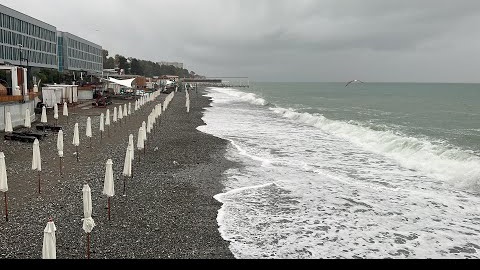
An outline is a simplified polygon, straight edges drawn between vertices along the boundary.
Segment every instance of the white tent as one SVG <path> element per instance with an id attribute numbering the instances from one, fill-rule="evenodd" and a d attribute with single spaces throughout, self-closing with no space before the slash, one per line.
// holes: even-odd
<path id="1" fill-rule="evenodd" d="M 123 86 L 131 88 L 132 86 L 132 84 L 135 79 L 135 78 L 132 79 L 120 80 L 112 78 L 109 78 L 109 81 Z"/>

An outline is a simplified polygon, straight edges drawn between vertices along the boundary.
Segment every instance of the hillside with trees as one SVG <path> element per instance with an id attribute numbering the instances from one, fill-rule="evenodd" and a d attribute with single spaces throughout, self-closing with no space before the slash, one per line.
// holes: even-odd
<path id="1" fill-rule="evenodd" d="M 110 56 L 109 58 L 109 53 L 107 50 L 103 50 L 104 64 L 104 69 L 123 69 L 127 75 L 139 75 L 149 77 L 167 75 L 175 75 L 180 77 L 184 77 L 188 78 L 196 75 L 194 71 L 190 72 L 186 69 L 182 69 L 172 66 L 159 65 L 158 63 L 146 60 L 139 59 L 130 57 L 128 59 L 124 56 L 117 54 L 114 57 Z"/>

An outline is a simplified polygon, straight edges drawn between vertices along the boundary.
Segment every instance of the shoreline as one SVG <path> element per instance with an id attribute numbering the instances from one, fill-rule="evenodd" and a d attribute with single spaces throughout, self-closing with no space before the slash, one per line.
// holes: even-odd
<path id="1" fill-rule="evenodd" d="M 98 130 L 100 113 L 105 113 L 106 109 L 92 108 L 72 110 L 68 126 L 62 115 L 59 120 L 59 125 L 63 126 L 65 147 L 64 176 L 59 176 L 59 161 L 56 149 L 56 134 L 52 133 L 40 143 L 42 159 L 42 194 L 38 195 L 37 180 L 31 168 L 32 144 L 4 141 L 0 142 L 1 151 L 5 152 L 9 187 L 8 197 L 9 211 L 9 222 L 5 222 L 3 199 L 1 205 L 2 213 L 0 223 L 0 259 L 41 259 L 43 239 L 43 229 L 51 215 L 57 228 L 57 259 L 86 259 L 86 236 L 82 228 L 83 208 L 81 191 L 85 181 L 89 181 L 92 192 L 93 215 L 96 225 L 91 234 L 91 259 L 235 259 L 229 248 L 229 243 L 221 237 L 217 220 L 218 212 L 223 205 L 212 197 L 222 192 L 223 173 L 234 164 L 224 157 L 229 142 L 200 131 L 196 127 L 206 124 L 202 120 L 205 108 L 211 106 L 210 98 L 203 96 L 204 90 L 199 88 L 198 94 L 190 90 L 191 110 L 187 115 L 185 105 L 185 92 L 177 92 L 167 111 L 160 116 L 161 122 L 154 133 L 149 134 L 146 159 L 141 152 L 135 151 L 134 180 L 127 180 L 126 197 L 123 197 L 123 179 L 121 175 L 129 135 L 133 134 L 136 140 L 138 129 L 159 100 L 163 101 L 166 95 L 162 93 L 156 102 L 150 102 L 139 111 L 127 118 L 127 124 L 116 124 L 109 139 L 105 133 L 102 142 Z M 107 199 L 102 193 L 106 159 L 112 159 L 114 163 L 115 195 L 112 199 L 111 222 L 107 216 Z M 72 144 L 73 126 L 78 122 L 80 126 L 80 163 L 74 155 L 75 149 Z M 87 116 L 92 117 L 92 129 L 94 133 L 92 148 L 87 148 L 90 142 L 84 135 Z M 114 100 L 114 105 L 107 107 L 112 111 L 114 107 L 133 101 Z M 53 116 L 49 113 L 49 123 L 53 123 Z"/>

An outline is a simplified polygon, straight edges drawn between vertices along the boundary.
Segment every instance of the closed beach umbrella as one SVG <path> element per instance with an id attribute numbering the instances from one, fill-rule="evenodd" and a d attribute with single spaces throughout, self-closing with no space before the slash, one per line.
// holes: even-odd
<path id="1" fill-rule="evenodd" d="M 118 113 L 118 119 L 121 124 L 123 122 L 121 121 L 123 118 L 123 113 L 122 106 L 119 106 Z"/>
<path id="2" fill-rule="evenodd" d="M 67 103 L 65 102 L 64 101 L 63 110 L 63 116 L 69 117 L 67 116 L 69 116 L 68 107 Z"/>
<path id="3" fill-rule="evenodd" d="M 5 122 L 5 132 L 8 133 L 12 133 L 13 131 L 12 121 L 11 118 L 11 113 L 9 112 L 6 113 Z"/>
<path id="4" fill-rule="evenodd" d="M 46 111 L 46 107 L 44 105 L 42 108 L 41 123 L 45 123 L 44 124 L 48 122 L 47 117 Z"/>
<path id="5" fill-rule="evenodd" d="M 64 148 L 64 135 L 62 130 L 59 130 L 57 137 L 57 148 L 59 157 L 64 157 L 64 152 L 63 154 Z"/>
<path id="6" fill-rule="evenodd" d="M 131 115 L 132 113 L 132 105 L 130 102 L 128 105 L 128 115 Z"/>
<path id="7" fill-rule="evenodd" d="M 58 119 L 59 117 L 59 111 L 58 104 L 54 104 L 54 119 Z"/>
<path id="8" fill-rule="evenodd" d="M 151 131 L 153 126 L 153 122 L 151 114 L 148 116 L 147 125 L 147 133 L 151 133 Z"/>
<path id="9" fill-rule="evenodd" d="M 60 160 L 60 175 L 62 175 L 62 168 L 63 170 L 62 160 L 64 156 L 64 135 L 62 130 L 59 130 L 58 134 L 57 135 L 57 149 Z"/>
<path id="10" fill-rule="evenodd" d="M 41 157 L 39 143 L 38 139 L 35 139 L 35 140 L 33 144 L 33 148 L 32 165 L 32 170 L 39 172 L 38 173 L 38 190 L 40 194 L 41 192 L 41 173 L 42 169 L 41 166 Z"/>
<path id="11" fill-rule="evenodd" d="M 111 126 L 110 117 L 110 111 L 108 108 L 106 114 L 105 125 L 107 126 L 108 130 L 108 135 L 110 138 L 110 124 Z"/>
<path id="12" fill-rule="evenodd" d="M 91 149 L 92 139 L 92 128 L 91 117 L 88 117 L 87 120 L 86 133 L 86 137 L 89 138 L 90 142 L 90 147 Z"/>
<path id="13" fill-rule="evenodd" d="M 124 186 L 123 195 L 126 196 L 126 178 L 132 176 L 132 162 L 131 153 L 132 149 L 130 145 L 131 144 L 129 144 L 126 151 L 124 165 L 123 173 L 124 179 Z"/>
<path id="14" fill-rule="evenodd" d="M 132 149 L 131 156 L 132 161 L 134 161 L 135 157 L 134 159 L 135 154 L 134 147 L 134 136 L 132 133 L 129 137 L 129 147 L 130 145 Z"/>
<path id="15" fill-rule="evenodd" d="M 67 125 L 68 123 L 68 118 L 69 114 L 68 110 L 68 106 L 66 102 L 64 102 L 63 109 L 63 116 L 67 117 Z"/>
<path id="16" fill-rule="evenodd" d="M 92 137 L 92 126 L 91 117 L 88 117 L 87 120 L 86 135 L 88 137 Z"/>
<path id="17" fill-rule="evenodd" d="M 55 125 L 57 125 L 59 117 L 59 111 L 58 104 L 54 104 L 54 113 Z"/>
<path id="18" fill-rule="evenodd" d="M 47 224 L 44 230 L 43 246 L 42 253 L 42 259 L 56 259 L 56 237 L 55 235 L 56 227 L 53 221 L 50 218 L 50 220 Z"/>
<path id="19" fill-rule="evenodd" d="M 31 121 L 30 110 L 27 108 L 25 112 L 24 127 L 27 128 L 31 128 Z"/>
<path id="20" fill-rule="evenodd" d="M 145 142 L 147 141 L 147 128 L 146 123 L 144 120 L 142 123 L 143 133 L 143 137 L 142 137 Z"/>
<path id="21" fill-rule="evenodd" d="M 104 115 L 105 114 L 101 113 L 100 120 L 100 127 L 101 139 L 103 139 L 103 133 L 105 130 L 105 120 Z"/>
<path id="22" fill-rule="evenodd" d="M 138 109 L 138 101 L 135 101 L 134 111 L 137 111 Z"/>
<path id="23" fill-rule="evenodd" d="M 110 198 L 114 196 L 115 194 L 114 188 L 113 169 L 113 160 L 109 159 L 106 164 L 105 176 L 104 181 L 104 188 L 102 194 L 106 195 L 108 198 L 108 218 L 110 221 L 110 208 L 111 210 L 110 203 Z"/>
<path id="24" fill-rule="evenodd" d="M 83 229 L 87 235 L 87 257 L 89 260 L 90 256 L 90 234 L 95 226 L 95 223 L 92 217 L 92 207 L 91 190 L 88 184 L 85 184 L 82 191 L 83 193 L 83 202 L 84 218 L 82 219 L 83 223 Z"/>
<path id="25" fill-rule="evenodd" d="M 113 120 L 112 118 L 113 123 L 116 123 L 117 121 L 118 114 L 117 113 L 117 109 L 115 106 L 113 114 Z"/>
<path id="26" fill-rule="evenodd" d="M 139 151 L 144 150 L 145 146 L 145 140 L 143 139 L 144 133 L 144 131 L 143 127 L 140 127 L 139 129 L 137 141 L 137 148 Z M 140 161 L 140 155 L 139 157 L 139 163 Z"/>
<path id="27" fill-rule="evenodd" d="M 144 145 L 145 144 L 143 149 L 144 151 L 144 155 L 146 155 L 146 151 L 147 137 L 147 126 L 145 121 L 142 122 L 143 133 L 143 137 L 142 137 L 144 141 Z"/>
<path id="28" fill-rule="evenodd" d="M 80 145 L 79 132 L 79 124 L 77 123 L 76 122 L 74 130 L 73 143 L 76 147 L 76 151 L 77 161 L 79 161 L 79 155 L 78 146 Z"/>
<path id="29" fill-rule="evenodd" d="M 4 192 L 4 198 L 5 216 L 7 223 L 8 221 L 8 204 L 7 197 L 8 187 L 7 174 L 6 169 L 5 156 L 3 152 L 0 152 L 0 192 Z"/>
<path id="30" fill-rule="evenodd" d="M 128 112 L 128 105 L 126 104 L 124 104 L 124 108 L 123 113 L 124 111 L 124 116 L 128 116 L 129 115 Z"/>

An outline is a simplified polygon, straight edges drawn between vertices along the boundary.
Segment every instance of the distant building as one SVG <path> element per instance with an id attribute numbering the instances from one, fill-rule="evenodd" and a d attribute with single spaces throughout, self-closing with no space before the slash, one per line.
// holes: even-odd
<path id="1" fill-rule="evenodd" d="M 8 64 L 22 66 L 57 69 L 61 72 L 65 70 L 74 71 L 84 71 L 90 74 L 98 74 L 102 73 L 103 67 L 103 54 L 101 46 L 67 32 L 57 31 L 56 27 L 7 7 L 0 4 L 0 64 Z"/>
<path id="2" fill-rule="evenodd" d="M 90 74 L 101 74 L 103 70 L 103 51 L 101 46 L 67 32 L 58 31 L 57 33 L 58 39 L 59 71 L 69 70 L 70 71 L 84 71 Z"/>
<path id="3" fill-rule="evenodd" d="M 175 62 L 168 62 L 162 61 L 164 62 L 158 62 L 158 63 L 161 67 L 162 65 L 169 66 L 173 66 L 177 68 L 182 69 L 184 68 L 184 64 L 183 63 Z"/>
<path id="4" fill-rule="evenodd" d="M 58 69 L 57 50 L 57 31 L 56 27 L 24 14 L 0 4 L 0 64 L 9 64 L 26 66 L 35 67 Z"/>

